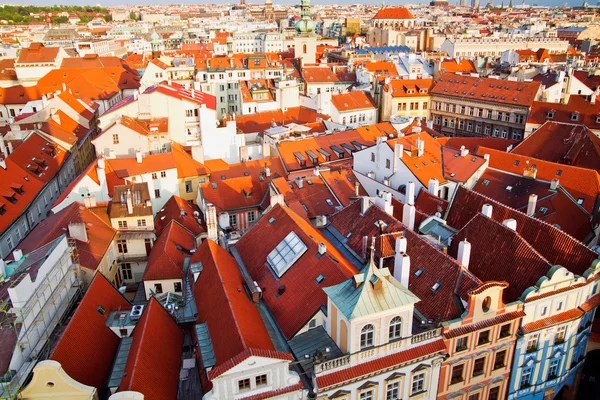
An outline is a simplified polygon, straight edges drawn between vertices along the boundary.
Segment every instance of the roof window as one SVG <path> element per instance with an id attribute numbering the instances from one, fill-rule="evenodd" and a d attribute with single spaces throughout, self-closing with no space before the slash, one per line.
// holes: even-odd
<path id="1" fill-rule="evenodd" d="M 269 254 L 267 257 L 267 262 L 277 275 L 279 278 L 307 251 L 307 247 L 296 234 L 295 232 L 290 232 Z"/>

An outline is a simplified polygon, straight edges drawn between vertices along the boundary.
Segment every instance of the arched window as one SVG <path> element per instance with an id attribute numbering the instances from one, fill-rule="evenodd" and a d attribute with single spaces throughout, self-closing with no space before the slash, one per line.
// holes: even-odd
<path id="1" fill-rule="evenodd" d="M 396 339 L 401 338 L 402 332 L 402 318 L 398 316 L 396 316 L 390 321 L 389 330 L 389 340 L 393 340 Z"/>
<path id="2" fill-rule="evenodd" d="M 374 345 L 374 329 L 373 325 L 369 324 L 363 327 L 361 331 L 360 344 L 360 348 L 362 349 L 370 347 Z"/>
<path id="3" fill-rule="evenodd" d="M 307 44 L 303 44 L 303 54 L 306 54 L 307 52 Z"/>

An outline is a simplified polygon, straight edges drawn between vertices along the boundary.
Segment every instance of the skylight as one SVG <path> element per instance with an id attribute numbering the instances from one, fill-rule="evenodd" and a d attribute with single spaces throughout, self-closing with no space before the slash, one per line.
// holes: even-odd
<path id="1" fill-rule="evenodd" d="M 267 262 L 277 275 L 279 278 L 306 252 L 307 247 L 298 236 L 294 232 L 290 232 L 269 254 L 267 257 Z"/>

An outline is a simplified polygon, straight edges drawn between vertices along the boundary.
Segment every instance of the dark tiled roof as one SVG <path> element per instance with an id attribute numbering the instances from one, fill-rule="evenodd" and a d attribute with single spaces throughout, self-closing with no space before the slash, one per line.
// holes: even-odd
<path id="1" fill-rule="evenodd" d="M 489 319 L 472 324 L 464 326 L 454 329 L 448 331 L 444 333 L 444 338 L 450 339 L 487 328 L 492 326 L 501 324 L 521 318 L 525 316 L 525 311 L 515 311 L 513 312 L 505 313 Z"/>

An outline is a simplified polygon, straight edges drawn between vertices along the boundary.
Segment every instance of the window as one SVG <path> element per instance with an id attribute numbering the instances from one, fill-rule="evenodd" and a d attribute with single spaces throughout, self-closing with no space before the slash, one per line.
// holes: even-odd
<path id="1" fill-rule="evenodd" d="M 558 328 L 554 338 L 554 345 L 560 344 L 564 343 L 565 339 L 565 335 L 567 326 L 566 325 Z"/>
<path id="2" fill-rule="evenodd" d="M 267 255 L 267 261 L 269 265 L 280 278 L 283 275 L 307 249 L 306 245 L 302 241 L 296 234 L 295 232 L 291 232 Z"/>
<path id="3" fill-rule="evenodd" d="M 250 380 L 251 379 L 247 378 L 238 381 L 238 387 L 239 391 L 247 390 L 250 389 Z"/>
<path id="4" fill-rule="evenodd" d="M 159 198 L 161 197 L 160 194 L 160 189 L 155 189 L 154 192 L 155 198 Z"/>
<path id="5" fill-rule="evenodd" d="M 389 329 L 389 340 L 393 340 L 396 339 L 401 338 L 402 332 L 402 318 L 398 316 L 393 318 L 390 322 Z"/>
<path id="6" fill-rule="evenodd" d="M 490 331 L 488 330 L 479 333 L 478 342 L 478 346 L 488 343 L 489 343 L 489 339 Z"/>
<path id="7" fill-rule="evenodd" d="M 526 346 L 527 352 L 533 352 L 537 350 L 539 335 L 540 334 L 532 334 L 527 340 L 527 348 Z"/>
<path id="8" fill-rule="evenodd" d="M 140 227 L 146 227 L 146 220 L 144 219 L 138 219 L 137 222 L 137 226 Z"/>
<path id="9" fill-rule="evenodd" d="M 473 369 L 473 373 L 472 375 L 473 377 L 481 375 L 484 373 L 485 361 L 485 357 L 481 357 L 477 359 L 476 359 L 474 363 Z"/>
<path id="10" fill-rule="evenodd" d="M 179 293 L 182 292 L 182 286 L 181 282 L 174 282 L 174 291 Z"/>
<path id="11" fill-rule="evenodd" d="M 461 365 L 455 365 L 452 369 L 451 379 L 450 384 L 453 384 L 464 381 L 463 373 L 464 371 L 464 364 L 459 364 Z"/>
<path id="12" fill-rule="evenodd" d="M 375 153 L 373 152 L 371 152 L 371 162 L 375 162 Z"/>
<path id="13" fill-rule="evenodd" d="M 396 400 L 400 398 L 399 386 L 399 382 L 392 382 L 394 383 L 389 383 L 386 388 L 386 400 Z"/>
<path id="14" fill-rule="evenodd" d="M 425 374 L 426 373 L 422 372 L 414 375 L 412 379 L 411 391 L 411 395 L 415 395 L 416 394 L 424 391 L 425 387 L 424 385 L 425 381 Z"/>
<path id="15" fill-rule="evenodd" d="M 390 169 L 391 167 L 391 161 L 390 159 L 386 159 L 386 169 Z"/>
<path id="16" fill-rule="evenodd" d="M 118 240 L 117 243 L 118 248 L 118 252 L 122 254 L 128 253 L 127 245 L 127 241 L 125 240 Z"/>
<path id="17" fill-rule="evenodd" d="M 152 173 L 152 175 L 151 175 L 153 180 L 156 180 L 157 178 L 157 174 L 156 173 Z"/>
<path id="18" fill-rule="evenodd" d="M 166 171 L 161 171 L 160 174 L 161 178 L 166 178 Z"/>
<path id="19" fill-rule="evenodd" d="M 557 307 L 557 311 L 561 311 L 562 309 L 563 303 L 561 300 L 559 303 L 558 301 Z"/>
<path id="20" fill-rule="evenodd" d="M 468 400 L 480 400 L 480 394 L 478 393 L 474 393 L 476 394 L 469 395 Z"/>
<path id="21" fill-rule="evenodd" d="M 119 220 L 118 223 L 118 227 L 121 228 L 126 229 L 128 227 L 127 222 L 126 220 Z"/>
<path id="22" fill-rule="evenodd" d="M 268 385 L 267 384 L 267 375 L 265 374 L 261 375 L 260 375 L 255 378 L 256 386 Z"/>
<path id="23" fill-rule="evenodd" d="M 119 144 L 119 138 L 118 134 L 114 134 L 112 135 L 113 143 L 114 145 Z"/>
<path id="24" fill-rule="evenodd" d="M 232 227 L 237 226 L 237 214 L 233 214 L 229 215 L 229 225 Z"/>
<path id="25" fill-rule="evenodd" d="M 256 215 L 255 211 L 251 211 L 247 213 L 247 217 L 248 223 L 252 223 L 253 222 L 256 220 Z"/>
<path id="26" fill-rule="evenodd" d="M 123 263 L 120 265 L 121 273 L 121 279 L 124 280 L 132 280 L 133 276 L 131 267 L 130 263 Z"/>
<path id="27" fill-rule="evenodd" d="M 545 307 L 542 307 L 541 312 L 541 316 L 545 316 L 547 312 L 547 306 L 543 306 Z"/>
<path id="28" fill-rule="evenodd" d="M 156 294 L 160 294 L 163 293 L 162 284 L 158 283 L 154 285 L 155 290 L 154 290 Z"/>
<path id="29" fill-rule="evenodd" d="M 428 102 L 423 102 L 423 110 L 427 110 L 428 108 Z"/>
<path id="30" fill-rule="evenodd" d="M 373 400 L 373 390 L 369 390 L 367 391 L 361 392 L 359 398 L 361 400 Z"/>
<path id="31" fill-rule="evenodd" d="M 363 327 L 361 331 L 360 340 L 360 346 L 361 350 L 370 347 L 374 345 L 374 329 L 373 325 L 369 324 Z"/>
<path id="32" fill-rule="evenodd" d="M 496 353 L 494 363 L 494 370 L 505 367 L 506 351 L 507 350 L 503 350 Z"/>
<path id="33" fill-rule="evenodd" d="M 488 400 L 498 400 L 500 397 L 500 387 L 498 386 L 491 388 L 488 395 Z"/>
<path id="34" fill-rule="evenodd" d="M 192 186 L 192 182 L 190 181 L 185 181 L 185 187 L 186 193 L 191 193 L 193 190 Z"/>
<path id="35" fill-rule="evenodd" d="M 558 376 L 558 372 L 559 364 L 560 363 L 559 359 L 552 359 L 549 364 L 548 375 L 547 379 L 550 380 L 555 378 Z"/>
<path id="36" fill-rule="evenodd" d="M 456 340 L 456 344 L 455 351 L 458 352 L 462 351 L 467 349 L 467 336 L 459 338 Z"/>
<path id="37" fill-rule="evenodd" d="M 9 237 L 8 235 L 7 240 L 6 242 L 8 247 L 11 251 L 13 248 L 12 237 L 10 236 Z"/>
<path id="38" fill-rule="evenodd" d="M 532 369 L 530 368 L 526 368 L 522 370 L 522 371 L 520 383 L 520 389 L 522 389 L 530 386 L 531 384 L 531 379 Z"/>
<path id="39" fill-rule="evenodd" d="M 579 113 L 577 112 L 573 112 L 571 115 L 571 121 L 578 121 L 579 115 Z"/>
<path id="40" fill-rule="evenodd" d="M 511 324 L 506 324 L 501 326 L 499 336 L 500 339 L 510 336 L 510 332 Z"/>

